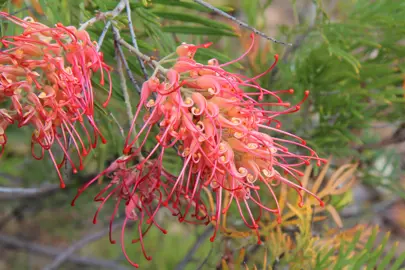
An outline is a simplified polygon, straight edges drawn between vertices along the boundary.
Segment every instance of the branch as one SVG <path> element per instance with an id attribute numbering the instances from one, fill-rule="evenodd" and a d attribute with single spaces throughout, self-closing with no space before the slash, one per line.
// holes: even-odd
<path id="1" fill-rule="evenodd" d="M 29 251 L 37 254 L 41 254 L 47 256 L 52 257 L 56 256 L 62 252 L 62 250 L 54 247 L 50 247 L 33 243 L 16 238 L 11 236 L 5 235 L 0 234 L 0 245 L 7 247 L 8 246 Z M 113 261 L 81 256 L 71 254 L 67 259 L 69 261 L 76 264 L 96 267 L 100 268 L 109 269 L 128 270 L 128 268 L 124 267 Z"/>
<path id="2" fill-rule="evenodd" d="M 58 184 L 47 184 L 37 188 L 18 188 L 4 187 L 0 187 L 0 201 L 9 200 L 25 199 L 35 197 L 42 196 L 60 189 L 60 185 Z"/>
<path id="3" fill-rule="evenodd" d="M 222 16 L 235 22 L 240 26 L 248 29 L 252 31 L 256 34 L 276 43 L 291 46 L 293 45 L 291 43 L 287 43 L 280 41 L 268 36 L 264 33 L 251 26 L 246 23 L 241 21 L 234 17 L 221 10 L 202 0 L 192 0 L 195 2 L 213 11 L 221 16 Z"/>
<path id="4" fill-rule="evenodd" d="M 121 46 L 119 42 L 119 40 L 121 40 L 120 34 L 117 28 L 113 26 L 113 35 L 115 43 L 116 49 L 117 49 L 121 60 L 124 65 L 125 68 L 128 76 L 131 82 L 140 95 L 141 92 L 141 88 L 140 88 L 131 71 L 127 62 Z"/>
<path id="5" fill-rule="evenodd" d="M 405 122 L 399 126 L 391 137 L 384 139 L 377 143 L 369 144 L 360 146 L 356 148 L 357 150 L 361 151 L 371 149 L 376 149 L 388 146 L 393 144 L 397 144 L 401 143 L 405 141 Z"/>
<path id="6" fill-rule="evenodd" d="M 102 45 L 107 32 L 108 31 L 110 26 L 111 26 L 111 21 L 112 20 L 108 21 L 105 25 L 97 43 L 97 51 L 99 51 Z"/>
<path id="7" fill-rule="evenodd" d="M 204 231 L 196 240 L 193 246 L 192 247 L 181 262 L 177 265 L 175 269 L 178 270 L 183 270 L 191 260 L 192 260 L 193 256 L 201 245 L 211 233 L 213 229 L 213 226 L 209 225 Z"/>
<path id="8" fill-rule="evenodd" d="M 118 16 L 122 11 L 125 7 L 125 0 L 121 0 L 119 4 L 114 8 L 114 10 L 98 14 L 94 17 L 82 24 L 81 25 L 79 29 L 80 30 L 84 30 L 88 27 L 91 26 L 97 22 L 105 19 L 108 17 L 112 19 Z"/>
<path id="9" fill-rule="evenodd" d="M 112 112 L 109 113 L 109 114 L 118 127 L 120 132 L 121 136 L 125 139 L 124 129 L 123 128 L 118 121 Z"/>
<path id="10" fill-rule="evenodd" d="M 119 52 L 120 47 L 116 46 L 115 45 L 116 49 L 117 69 L 117 71 L 119 75 L 121 87 L 124 98 L 127 114 L 129 125 L 130 128 L 132 124 L 132 120 L 134 116 L 132 108 L 131 101 L 129 95 L 126 81 L 125 76 L 123 70 L 123 64 L 122 55 L 119 54 L 122 53 L 122 50 Z M 135 138 L 137 133 L 135 128 L 135 126 L 132 130 Z M 136 145 L 137 149 L 139 147 L 138 142 L 139 141 L 136 141 Z M 116 41 L 115 44 L 117 44 Z"/>
<path id="11" fill-rule="evenodd" d="M 30 10 L 30 7 L 29 6 L 25 6 L 25 7 L 11 13 L 9 14 L 14 16 L 21 12 L 23 12 L 27 10 Z"/>
<path id="12" fill-rule="evenodd" d="M 132 43 L 133 47 L 139 50 L 138 45 L 136 40 L 136 36 L 133 27 L 131 15 L 131 11 L 130 7 L 129 0 L 125 0 L 127 14 L 128 20 L 128 26 L 130 30 L 131 40 L 132 38 Z M 148 76 L 146 71 L 145 66 L 143 62 L 139 56 L 137 57 L 140 64 L 141 69 L 144 75 L 145 80 L 148 80 Z"/>
<path id="13" fill-rule="evenodd" d="M 56 269 L 65 261 L 71 256 L 72 256 L 74 252 L 82 248 L 86 245 L 101 238 L 107 234 L 109 232 L 110 228 L 108 228 L 93 234 L 87 236 L 73 244 L 67 249 L 59 254 L 53 261 L 52 263 L 45 267 L 44 266 L 44 270 L 51 270 Z M 112 226 L 111 230 L 115 230 L 115 229 L 123 224 L 123 220 L 121 221 L 116 223 Z"/>
<path id="14" fill-rule="evenodd" d="M 149 62 L 154 68 L 158 69 L 164 73 L 167 73 L 167 69 L 163 68 L 158 62 L 151 57 L 148 56 L 144 54 L 134 47 L 128 43 L 120 37 L 117 40 L 119 44 L 123 45 L 126 48 L 132 53 L 133 53 L 146 62 Z"/>
<path id="15" fill-rule="evenodd" d="M 208 254 L 207 255 L 197 268 L 195 269 L 200 270 L 201 270 L 203 266 L 207 264 L 208 260 L 211 256 L 214 249 L 211 245 L 211 248 Z"/>

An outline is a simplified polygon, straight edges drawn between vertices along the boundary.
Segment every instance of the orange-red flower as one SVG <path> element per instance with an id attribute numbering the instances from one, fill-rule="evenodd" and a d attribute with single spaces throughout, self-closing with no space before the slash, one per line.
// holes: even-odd
<path id="1" fill-rule="evenodd" d="M 99 202 L 99 207 L 94 216 L 93 223 L 96 223 L 100 211 L 110 198 L 115 200 L 115 207 L 110 219 L 110 243 L 115 244 L 111 234 L 112 225 L 116 216 L 120 211 L 120 206 L 124 205 L 123 214 L 124 218 L 124 222 L 121 229 L 121 247 L 126 258 L 133 266 L 138 267 L 127 255 L 124 243 L 126 225 L 129 220 L 137 223 L 137 231 L 139 238 L 132 241 L 132 243 L 140 242 L 144 256 L 147 260 L 151 260 L 151 257 L 146 254 L 144 243 L 144 238 L 153 225 L 166 235 L 167 231 L 160 226 L 156 220 L 156 215 L 162 206 L 169 210 L 173 216 L 178 216 L 182 219 L 181 206 L 175 197 L 170 205 L 163 205 L 164 198 L 166 198 L 171 189 L 171 185 L 175 182 L 176 177 L 172 175 L 162 168 L 162 161 L 157 159 L 151 159 L 141 165 L 136 157 L 132 156 L 123 156 L 115 161 L 106 169 L 78 190 L 78 192 L 72 203 L 73 207 L 78 198 L 89 186 L 95 182 L 102 176 L 107 176 L 110 180 L 101 191 L 95 196 L 94 201 Z M 207 212 L 200 201 L 194 199 L 193 208 L 198 208 L 203 214 Z M 147 229 L 142 229 L 145 224 Z M 182 198 L 186 194 L 180 194 Z"/>
<path id="2" fill-rule="evenodd" d="M 241 218 L 248 228 L 256 232 L 259 240 L 258 223 L 264 210 L 273 213 L 281 222 L 281 212 L 275 187 L 281 184 L 286 185 L 296 190 L 302 202 L 303 191 L 315 197 L 323 204 L 319 198 L 301 185 L 299 178 L 304 174 L 298 169 L 314 160 L 319 165 L 327 160 L 321 159 L 302 139 L 281 129 L 281 124 L 276 118 L 281 115 L 297 112 L 303 102 L 307 99 L 309 92 L 305 91 L 303 100 L 295 105 L 283 101 L 279 95 L 293 93 L 293 90 L 271 91 L 263 88 L 256 82 L 258 78 L 267 74 L 274 68 L 278 58 L 276 54 L 274 64 L 266 71 L 252 78 L 226 71 L 224 67 L 244 57 L 248 52 L 232 62 L 221 64 L 215 59 L 210 60 L 207 65 L 199 63 L 193 58 L 197 50 L 211 44 L 205 44 L 198 46 L 183 44 L 177 48 L 178 57 L 173 67 L 162 75 L 162 68 L 143 84 L 139 103 L 123 150 L 124 155 L 79 190 L 76 198 L 104 174 L 111 179 L 95 198 L 101 204 L 95 215 L 94 223 L 101 207 L 111 198 L 116 198 L 115 209 L 111 217 L 112 223 L 121 203 L 125 202 L 125 219 L 121 235 L 121 244 L 124 244 L 124 231 L 128 219 L 137 222 L 139 240 L 146 259 L 151 259 L 145 252 L 142 239 L 153 224 L 166 234 L 158 224 L 155 218 L 160 208 L 166 208 L 181 222 L 206 225 L 211 222 L 215 223 L 215 234 L 210 238 L 213 242 L 221 221 L 221 217 L 227 213 L 231 205 L 235 205 L 239 211 Z M 163 166 L 163 161 L 169 148 L 175 148 L 182 161 L 181 171 L 175 176 L 166 171 Z M 214 210 L 207 206 L 203 190 L 209 192 Z M 156 144 L 150 152 L 146 151 L 145 146 L 147 140 L 155 140 Z M 274 208 L 270 207 L 267 201 L 261 199 L 264 194 L 274 202 Z M 135 127 L 141 120 L 143 124 L 133 137 Z M 134 267 L 139 266 L 131 261 L 122 245 L 125 256 Z M 144 223 L 149 225 L 146 231 L 141 231 Z M 155 129 L 160 130 L 155 137 L 151 137 Z"/>
<path id="3" fill-rule="evenodd" d="M 192 204 L 194 198 L 198 197 L 203 187 L 209 187 L 215 194 L 216 209 L 211 218 L 218 228 L 222 214 L 227 212 L 231 204 L 235 203 L 246 226 L 257 231 L 260 216 L 255 216 L 252 208 L 255 204 L 260 209 L 274 213 L 281 219 L 277 196 L 273 187 L 283 183 L 296 190 L 301 198 L 301 191 L 317 196 L 301 186 L 298 178 L 304 174 L 298 169 L 303 165 L 307 165 L 314 159 L 318 165 L 326 161 L 318 157 L 316 153 L 306 145 L 305 140 L 282 130 L 280 122 L 276 120 L 276 116 L 297 112 L 310 93 L 305 91 L 303 100 L 295 106 L 283 101 L 278 95 L 284 93 L 293 93 L 293 90 L 279 91 L 271 91 L 263 88 L 255 81 L 271 71 L 279 58 L 276 54 L 274 64 L 266 71 L 252 78 L 228 72 L 223 68 L 245 56 L 248 52 L 232 62 L 221 64 L 215 59 L 210 60 L 207 65 L 196 62 L 193 58 L 198 48 L 209 46 L 209 44 L 198 46 L 184 44 L 177 48 L 178 59 L 172 68 L 165 74 L 166 78 L 163 82 L 154 76 L 143 84 L 141 99 L 131 129 L 133 128 L 142 108 L 146 108 L 148 112 L 143 118 L 144 124 L 135 138 L 127 137 L 124 154 L 132 153 L 135 155 L 141 151 L 146 139 L 140 142 L 138 148 L 134 149 L 135 142 L 139 141 L 141 136 L 147 138 L 153 126 L 157 126 L 161 129 L 157 138 L 157 145 L 141 163 L 145 163 L 156 155 L 162 160 L 166 149 L 176 145 L 184 165 L 163 204 L 167 205 L 174 195 L 183 194 L 184 199 Z M 260 190 L 266 190 L 276 203 L 276 208 L 270 208 L 263 204 L 259 194 Z M 223 201 L 225 192 L 230 194 L 230 200 L 226 206 Z M 291 149 L 296 149 L 295 154 Z"/>
<path id="4" fill-rule="evenodd" d="M 60 24 L 51 28 L 27 18 L 23 20 L 0 11 L 0 16 L 22 27 L 22 34 L 14 36 L 4 36 L 0 39 L 3 49 L 0 53 L 0 100 L 1 104 L 0 123 L 0 143 L 2 152 L 7 142 L 6 129 L 10 124 L 18 123 L 18 127 L 30 126 L 34 129 L 31 142 L 32 148 L 32 155 L 37 159 L 41 159 L 47 150 L 57 170 L 63 188 L 64 184 L 59 169 L 67 160 L 72 166 L 74 172 L 83 168 L 82 157 L 87 155 L 90 150 L 96 146 L 98 136 L 105 143 L 104 138 L 96 125 L 94 118 L 94 97 L 91 79 L 93 72 L 101 72 L 101 84 L 104 84 L 104 71 L 110 77 L 110 68 L 104 63 L 102 54 L 97 52 L 95 44 L 91 42 L 88 33 L 70 26 L 66 27 Z M 70 143 L 75 147 L 79 162 L 78 169 L 69 153 Z M 62 152 L 62 161 L 56 162 L 54 145 L 59 146 Z M 90 138 L 89 127 L 94 130 L 94 139 Z M 83 142 L 82 135 L 87 138 L 88 143 Z"/>

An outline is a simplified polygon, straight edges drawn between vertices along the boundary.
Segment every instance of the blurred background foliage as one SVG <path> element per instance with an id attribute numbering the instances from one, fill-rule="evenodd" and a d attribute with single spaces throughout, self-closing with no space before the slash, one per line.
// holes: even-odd
<path id="1" fill-rule="evenodd" d="M 298 113 L 281 117 L 284 128 L 302 137 L 324 157 L 331 157 L 329 165 L 323 169 L 308 167 L 302 183 L 322 196 L 328 204 L 326 208 L 316 207 L 316 202 L 308 199 L 302 208 L 297 207 L 297 195 L 282 188 L 278 191 L 282 198 L 283 222 L 280 227 L 270 215 L 260 223 L 260 231 L 264 244 L 259 246 L 249 232 L 237 232 L 240 221 L 230 214 L 222 235 L 213 243 L 208 241 L 212 229 L 178 223 L 169 213 L 159 213 L 161 223 L 169 232 L 168 236 L 152 230 L 146 237 L 146 249 L 153 259 L 150 263 L 144 259 L 139 245 L 127 244 L 127 253 L 145 269 L 362 269 L 399 269 L 404 266 L 405 198 L 405 117 L 405 2 L 400 0 L 238 0 L 212 0 L 207 2 L 277 39 L 294 44 L 285 46 L 257 37 L 253 51 L 243 60 L 230 66 L 230 71 L 252 75 L 265 71 L 273 62 L 275 53 L 281 58 L 275 70 L 261 80 L 262 86 L 272 90 L 295 89 L 294 94 L 283 99 L 298 103 L 307 88 L 311 94 Z M 121 154 L 123 139 L 111 112 L 125 131 L 129 130 L 119 75 L 113 71 L 113 100 L 107 110 L 98 105 L 97 118 L 109 143 L 101 145 L 86 158 L 85 170 L 69 178 L 67 188 L 59 191 L 53 166 L 49 160 L 35 161 L 30 155 L 29 132 L 10 128 L 9 143 L 0 162 L 0 186 L 38 188 L 38 192 L 15 197 L 0 193 L 0 269 L 41 269 L 64 250 L 96 231 L 106 229 L 113 206 L 106 205 L 97 225 L 92 225 L 92 216 L 98 205 L 92 201 L 97 188 L 83 195 L 77 207 L 71 208 L 69 204 L 79 186 L 90 179 Z M 172 53 L 180 42 L 199 44 L 212 41 L 214 45 L 197 53 L 196 59 L 203 62 L 215 57 L 221 62 L 226 62 L 239 56 L 250 44 L 249 31 L 191 0 L 130 0 L 132 19 L 139 47 L 142 52 L 158 59 Z M 50 26 L 58 22 L 79 27 L 84 22 L 116 7 L 118 0 L 0 0 L 1 9 L 22 18 L 28 16 Z M 75 250 L 59 269 L 115 269 L 128 267 L 119 245 L 109 245 L 108 236 L 102 236 Z M 101 49 L 107 63 L 117 70 L 112 30 L 108 31 Z M 112 21 L 127 42 L 131 41 L 125 10 Z M 127 62 L 137 81 L 141 84 L 145 76 L 135 56 L 125 51 Z M 113 18 L 107 17 L 86 29 L 94 40 L 98 40 L 108 20 Z M 173 151 L 173 157 L 166 158 L 165 165 L 172 172 L 178 171 L 182 164 Z M 1 35 L 17 34 L 20 29 L 1 20 Z M 107 90 L 94 79 L 99 104 L 105 100 Z M 128 79 L 127 85 L 134 108 L 139 95 Z M 87 262 L 79 262 L 77 258 L 88 258 Z"/>

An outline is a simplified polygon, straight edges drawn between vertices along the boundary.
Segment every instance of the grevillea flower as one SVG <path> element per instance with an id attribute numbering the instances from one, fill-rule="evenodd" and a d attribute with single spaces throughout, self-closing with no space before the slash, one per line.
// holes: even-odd
<path id="1" fill-rule="evenodd" d="M 35 159 L 42 159 L 46 150 L 57 170 L 61 183 L 61 187 L 65 186 L 59 170 L 65 162 L 69 162 L 72 166 L 74 172 L 83 168 L 82 157 L 86 156 L 92 148 L 96 146 L 98 136 L 105 143 L 104 138 L 96 125 L 94 118 L 94 99 L 91 79 L 93 72 L 101 72 L 101 84 L 104 85 L 104 71 L 110 79 L 110 68 L 104 63 L 102 54 L 97 52 L 95 44 L 91 41 L 88 33 L 71 26 L 65 27 L 61 23 L 51 28 L 27 18 L 22 20 L 0 11 L 0 16 L 22 27 L 24 33 L 14 36 L 3 36 L 0 40 L 3 46 L 0 56 L 0 144 L 2 153 L 7 142 L 6 129 L 10 124 L 18 123 L 18 127 L 30 126 L 34 129 L 31 142 L 32 154 Z M 75 147 L 79 161 L 78 169 L 68 152 L 70 144 Z M 63 158 L 60 162 L 56 161 L 53 145 L 60 147 Z M 94 139 L 90 137 L 89 127 L 93 129 Z M 110 94 L 104 105 L 106 105 L 111 95 L 111 82 L 110 84 Z M 87 139 L 87 145 L 82 138 L 83 134 Z M 41 146 L 37 149 L 40 153 L 36 154 L 36 146 Z"/>
<path id="2" fill-rule="evenodd" d="M 302 101 L 294 105 L 283 101 L 279 95 L 293 93 L 293 90 L 272 91 L 262 88 L 256 81 L 274 68 L 278 59 L 277 54 L 273 64 L 268 70 L 252 78 L 228 72 L 223 68 L 237 61 L 248 53 L 250 49 L 239 58 L 228 63 L 221 64 L 215 59 L 210 60 L 206 66 L 193 60 L 196 50 L 211 44 L 199 45 L 183 44 L 177 48 L 178 57 L 173 67 L 168 70 L 162 82 L 156 75 L 143 84 L 140 100 L 132 125 L 130 135 L 143 107 L 148 111 L 143 118 L 144 124 L 134 139 L 128 134 L 123 154 L 139 154 L 154 125 L 160 128 L 156 146 L 140 164 L 145 164 L 156 155 L 162 161 L 166 149 L 177 145 L 178 153 L 183 158 L 183 166 L 172 187 L 162 204 L 166 206 L 173 201 L 172 197 L 180 197 L 191 204 L 205 187 L 214 193 L 216 207 L 210 219 L 216 223 L 216 229 L 212 241 L 221 222 L 221 215 L 225 215 L 232 204 L 236 205 L 245 224 L 259 235 L 257 222 L 260 218 L 262 210 L 274 213 L 281 222 L 277 196 L 274 190 L 276 185 L 283 184 L 296 190 L 302 201 L 302 191 L 317 197 L 301 185 L 298 178 L 304 174 L 298 169 L 303 165 L 309 165 L 312 159 L 319 165 L 327 160 L 319 158 L 315 152 L 307 146 L 305 140 L 281 129 L 281 124 L 275 117 L 296 112 L 309 95 L 309 91 L 305 92 Z M 275 200 L 275 208 L 271 208 L 263 204 L 260 194 L 265 192 Z M 260 211 L 256 216 L 252 208 L 256 205 Z M 187 207 L 183 213 L 182 219 L 189 214 Z M 253 34 L 251 48 L 255 42 Z M 228 197 L 225 205 L 224 196 Z M 140 146 L 134 147 L 136 142 Z"/>
<path id="3" fill-rule="evenodd" d="M 107 201 L 111 198 L 115 200 L 115 207 L 110 219 L 110 242 L 115 245 L 115 240 L 112 239 L 112 225 L 116 216 L 120 211 L 120 205 L 124 201 L 124 221 L 121 230 L 121 247 L 126 258 L 133 266 L 138 267 L 129 257 L 126 252 L 124 242 L 126 225 L 129 220 L 137 223 L 136 225 L 139 238 L 131 241 L 133 243 L 140 242 L 144 256 L 148 260 L 153 259 L 145 253 L 144 238 L 153 225 L 159 229 L 162 233 L 166 234 L 168 232 L 158 224 L 155 218 L 164 201 L 171 189 L 171 184 L 175 182 L 176 177 L 172 175 L 162 168 L 162 161 L 157 159 L 150 159 L 146 162 L 139 163 L 138 158 L 133 157 L 123 156 L 115 161 L 106 169 L 81 188 L 80 188 L 71 205 L 74 206 L 76 200 L 88 187 L 99 179 L 103 175 L 110 178 L 110 182 L 95 196 L 94 201 L 99 202 L 99 207 L 94 216 L 93 223 L 96 224 L 98 215 L 100 211 Z M 175 200 L 169 205 L 163 206 L 171 212 L 173 216 L 181 216 L 180 203 Z M 197 212 L 207 213 L 203 203 L 195 199 L 192 204 Z M 206 215 L 200 220 L 208 217 Z"/>
<path id="4" fill-rule="evenodd" d="M 132 266 L 139 267 L 127 256 L 124 245 L 124 232 L 128 220 L 137 222 L 139 241 L 146 259 L 151 259 L 146 253 L 144 247 L 144 237 L 153 225 L 165 233 L 155 219 L 159 209 L 166 208 L 181 222 L 206 225 L 211 222 L 215 224 L 215 234 L 210 238 L 212 242 L 231 205 L 235 205 L 239 210 L 240 216 L 248 228 L 256 233 L 260 242 L 258 223 L 264 210 L 273 213 L 281 223 L 281 210 L 278 204 L 276 187 L 282 184 L 296 190 L 300 199 L 299 206 L 303 204 L 303 192 L 310 194 L 323 203 L 319 198 L 301 185 L 299 178 L 304 174 L 298 169 L 314 160 L 319 165 L 327 160 L 319 158 L 303 139 L 281 129 L 281 124 L 276 118 L 281 115 L 297 112 L 310 93 L 305 91 L 302 101 L 294 105 L 283 101 L 279 95 L 284 94 L 292 94 L 293 90 L 270 91 L 261 87 L 256 81 L 271 71 L 277 62 L 277 54 L 274 63 L 268 70 L 252 78 L 228 72 L 223 68 L 245 57 L 254 45 L 253 34 L 251 48 L 236 60 L 220 65 L 216 59 L 210 60 L 206 66 L 194 60 L 194 56 L 197 50 L 211 45 L 205 44 L 199 46 L 184 44 L 178 47 L 174 66 L 167 70 L 159 66 L 152 77 L 143 84 L 139 103 L 127 137 L 123 151 L 124 155 L 80 189 L 72 204 L 93 183 L 103 175 L 111 179 L 95 198 L 100 204 L 94 218 L 94 224 L 101 208 L 111 198 L 115 199 L 115 207 L 110 220 L 111 225 L 123 201 L 125 206 L 124 212 L 125 218 L 121 236 L 121 244 L 125 255 Z M 177 176 L 173 175 L 163 168 L 163 161 L 169 148 L 175 148 L 182 161 L 182 167 Z M 148 152 L 145 145 L 146 141 L 156 139 L 156 146 Z M 273 209 L 262 198 L 264 194 L 274 202 Z M 143 124 L 133 136 L 134 127 L 142 120 Z M 157 128 L 160 132 L 154 137 L 150 137 Z M 207 203 L 204 191 L 208 195 L 209 205 Z"/>

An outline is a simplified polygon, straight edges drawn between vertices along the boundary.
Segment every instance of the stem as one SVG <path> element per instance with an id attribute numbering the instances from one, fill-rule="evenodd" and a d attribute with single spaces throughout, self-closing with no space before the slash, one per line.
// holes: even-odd
<path id="1" fill-rule="evenodd" d="M 125 139 L 124 129 L 122 127 L 112 112 L 110 112 L 110 115 L 115 123 L 116 123 L 119 129 L 121 136 Z"/>
<path id="2" fill-rule="evenodd" d="M 125 7 L 125 0 L 121 0 L 119 4 L 114 8 L 114 10 L 98 14 L 94 17 L 82 24 L 78 30 L 84 30 L 88 27 L 91 26 L 97 22 L 101 20 L 103 20 L 109 17 L 112 19 L 118 16 L 122 11 Z"/>
<path id="3" fill-rule="evenodd" d="M 138 45 L 136 40 L 136 36 L 133 27 L 131 15 L 131 11 L 130 7 L 129 0 L 125 0 L 127 14 L 128 20 L 128 26 L 129 28 L 132 41 L 132 45 L 135 46 L 133 47 L 139 50 Z M 143 62 L 140 58 L 139 56 L 137 57 L 140 64 L 141 69 L 144 75 L 145 80 L 148 80 L 148 77 L 145 66 Z"/>
<path id="4" fill-rule="evenodd" d="M 256 34 L 276 43 L 291 46 L 293 45 L 291 43 L 287 43 L 280 41 L 268 36 L 262 32 L 244 22 L 243 22 L 232 16 L 221 10 L 202 0 L 192 0 L 195 2 L 215 12 L 221 16 L 222 16 L 235 22 L 240 26 L 248 29 L 252 31 Z"/>
<path id="5" fill-rule="evenodd" d="M 119 55 L 118 48 L 116 48 L 117 69 L 118 75 L 119 73 L 120 83 L 125 102 L 126 109 L 129 123 L 130 127 L 132 123 L 132 119 L 134 116 L 128 91 L 128 90 L 125 77 L 123 70 L 123 62 L 121 56 Z M 132 130 L 134 137 L 136 136 L 136 129 L 135 126 Z M 138 141 L 136 141 L 135 144 L 137 148 L 139 148 Z"/>
<path id="6" fill-rule="evenodd" d="M 131 82 L 134 86 L 139 94 L 141 93 L 141 89 L 139 86 L 132 73 L 127 62 L 121 46 L 119 42 L 119 39 L 121 39 L 118 29 L 115 27 L 113 27 L 113 33 L 115 44 L 121 58 L 121 60 L 124 65 L 128 76 Z"/>
<path id="7" fill-rule="evenodd" d="M 118 42 L 126 48 L 132 53 L 133 53 L 146 62 L 147 62 L 151 63 L 153 67 L 157 69 L 163 73 L 167 73 L 168 71 L 168 70 L 161 66 L 158 61 L 153 60 L 152 58 L 142 53 L 137 49 L 128 43 L 120 37 L 118 40 Z"/>
<path id="8" fill-rule="evenodd" d="M 193 260 L 193 257 L 199 248 L 203 243 L 209 236 L 213 230 L 213 226 L 211 225 L 209 225 L 203 232 L 202 234 L 198 236 L 194 244 L 183 259 L 176 267 L 175 269 L 178 270 L 183 270 L 186 268 L 187 264 Z"/>
<path id="9" fill-rule="evenodd" d="M 105 25 L 105 26 L 101 34 L 97 43 L 97 51 L 99 51 L 101 47 L 104 40 L 106 34 L 109 29 L 109 28 L 111 25 L 111 21 L 108 21 Z"/>

